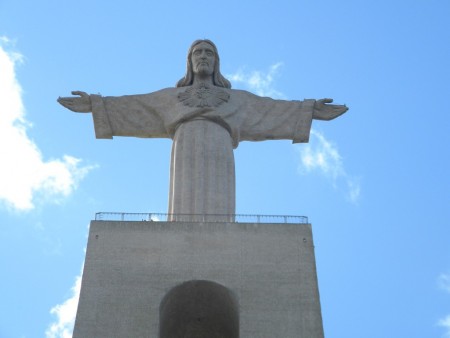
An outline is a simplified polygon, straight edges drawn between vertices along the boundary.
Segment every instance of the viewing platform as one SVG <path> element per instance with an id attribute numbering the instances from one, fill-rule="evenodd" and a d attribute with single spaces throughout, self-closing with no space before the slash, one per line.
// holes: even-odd
<path id="1" fill-rule="evenodd" d="M 224 222 L 247 223 L 278 223 L 301 224 L 309 224 L 308 217 L 306 216 L 280 215 L 268 215 L 246 214 L 223 215 L 217 214 L 178 214 L 156 213 L 137 213 L 115 212 L 99 212 L 95 214 L 95 221 L 146 221 L 169 222 Z"/>

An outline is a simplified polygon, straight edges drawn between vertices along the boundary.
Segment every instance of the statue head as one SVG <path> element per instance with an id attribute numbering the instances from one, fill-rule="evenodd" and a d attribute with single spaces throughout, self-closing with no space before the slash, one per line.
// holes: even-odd
<path id="1" fill-rule="evenodd" d="M 215 59 L 214 64 L 214 68 L 212 76 L 212 81 L 215 86 L 227 88 L 231 88 L 231 84 L 220 72 L 220 61 L 218 52 L 217 48 L 213 42 L 207 39 L 201 39 L 193 42 L 189 49 L 187 57 L 187 67 L 185 76 L 177 82 L 176 87 L 181 87 L 193 85 L 192 84 L 195 76 L 194 71 L 194 66 L 192 60 L 192 55 L 194 50 L 196 46 L 202 43 L 205 43 L 211 46 L 212 51 L 213 49 Z"/>

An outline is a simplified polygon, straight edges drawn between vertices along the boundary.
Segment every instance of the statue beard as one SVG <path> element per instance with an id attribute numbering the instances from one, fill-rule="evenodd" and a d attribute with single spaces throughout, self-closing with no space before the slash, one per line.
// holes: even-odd
<path id="1" fill-rule="evenodd" d="M 212 76 L 214 71 L 210 66 L 208 63 L 198 63 L 200 64 L 196 65 L 196 70 L 195 72 L 196 74 L 204 77 L 205 76 Z"/>

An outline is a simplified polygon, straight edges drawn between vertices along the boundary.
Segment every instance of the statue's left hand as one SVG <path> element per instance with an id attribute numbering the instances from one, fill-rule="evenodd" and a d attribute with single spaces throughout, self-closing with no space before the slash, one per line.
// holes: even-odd
<path id="1" fill-rule="evenodd" d="M 345 113 L 348 109 L 348 107 L 344 105 L 336 105 L 328 104 L 333 102 L 333 99 L 326 98 L 322 99 L 316 101 L 314 106 L 313 115 L 313 119 L 320 120 L 327 120 L 325 121 L 331 120 Z"/>

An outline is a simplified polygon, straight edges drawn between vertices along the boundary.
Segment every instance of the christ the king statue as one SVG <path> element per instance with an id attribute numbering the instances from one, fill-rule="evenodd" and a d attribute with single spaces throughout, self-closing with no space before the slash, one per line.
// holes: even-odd
<path id="1" fill-rule="evenodd" d="M 312 120 L 331 120 L 346 112 L 348 108 L 344 105 L 333 105 L 331 99 L 295 101 L 277 100 L 266 97 L 260 97 L 246 91 L 231 89 L 231 84 L 220 72 L 219 54 L 214 43 L 209 40 L 198 40 L 193 42 L 188 52 L 186 75 L 177 83 L 175 88 L 168 88 L 146 94 L 112 97 L 89 94 L 79 91 L 72 92 L 75 97 L 58 97 L 58 103 L 75 112 L 92 112 L 96 138 L 110 139 L 114 136 L 129 136 L 147 138 L 169 138 L 173 139 L 170 171 L 169 214 L 214 215 L 235 215 L 235 170 L 233 150 L 242 141 L 256 141 L 288 139 L 294 143 L 308 142 Z"/>

